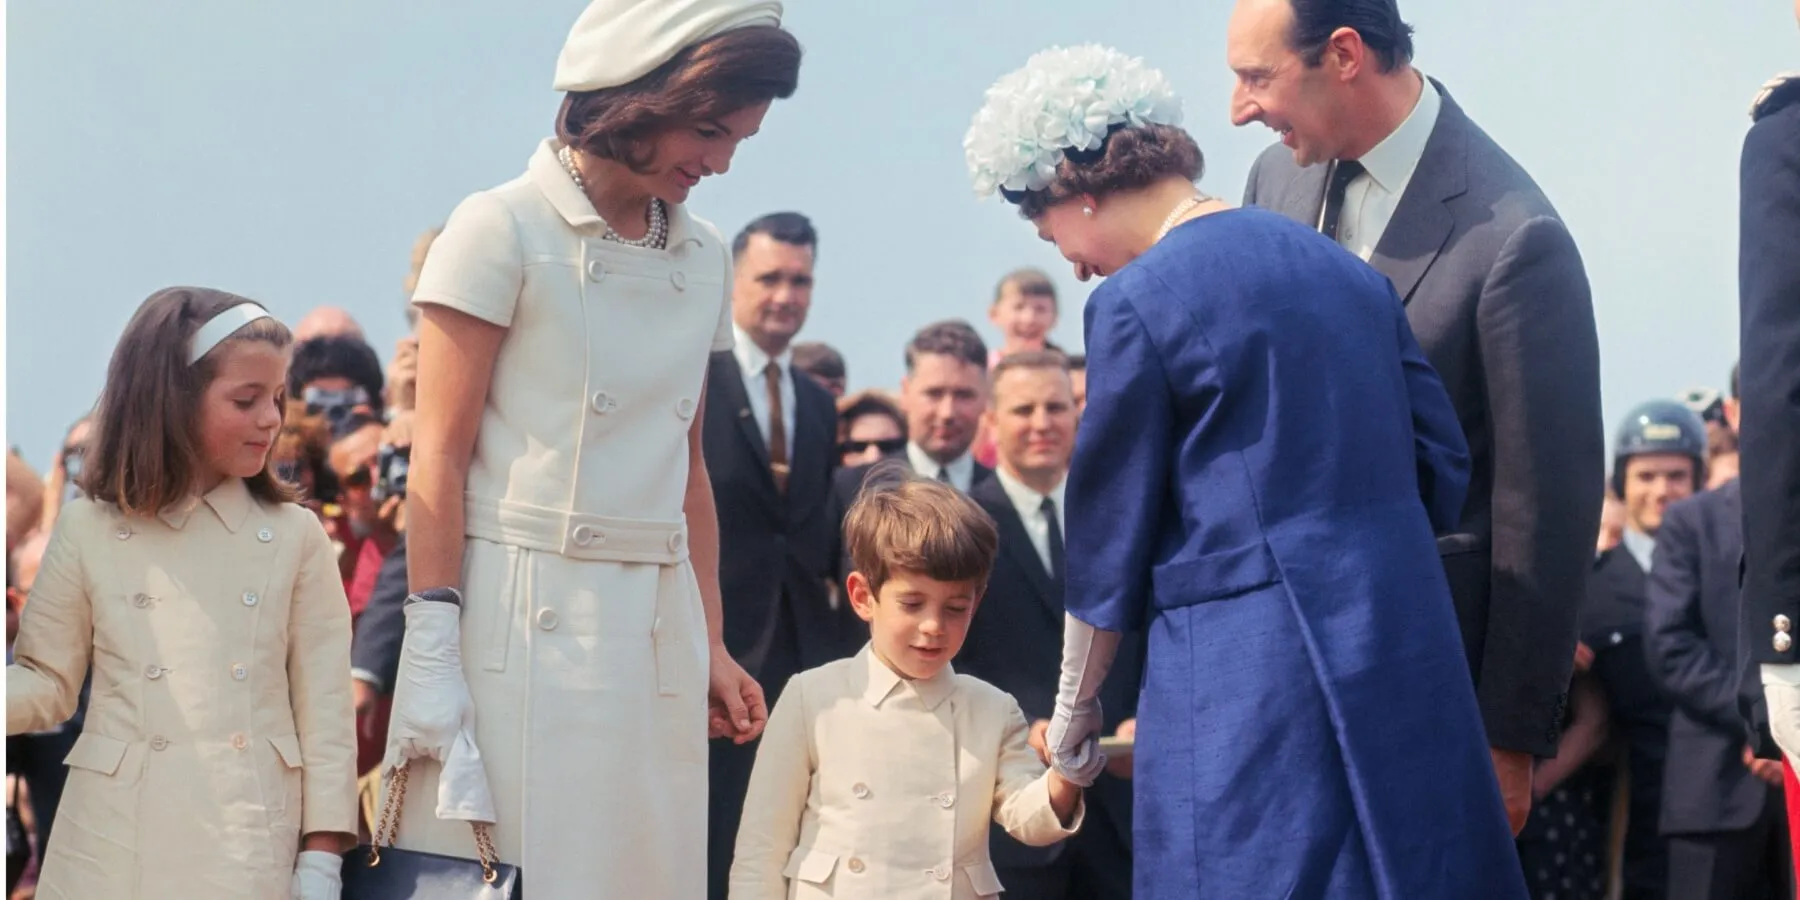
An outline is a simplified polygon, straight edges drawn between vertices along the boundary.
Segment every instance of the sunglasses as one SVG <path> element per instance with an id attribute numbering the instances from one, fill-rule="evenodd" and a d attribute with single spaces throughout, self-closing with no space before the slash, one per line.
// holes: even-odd
<path id="1" fill-rule="evenodd" d="M 871 446 L 877 448 L 882 455 L 897 453 L 905 448 L 906 439 L 902 437 L 876 440 L 847 440 L 839 443 L 839 453 L 845 455 L 865 453 Z"/>

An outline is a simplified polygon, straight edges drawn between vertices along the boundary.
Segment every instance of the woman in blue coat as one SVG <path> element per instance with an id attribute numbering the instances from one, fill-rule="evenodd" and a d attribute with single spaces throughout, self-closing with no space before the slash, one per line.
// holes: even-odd
<path id="1" fill-rule="evenodd" d="M 1386 279 L 1324 236 L 1267 211 L 1232 208 L 1196 192 L 1201 153 L 1179 124 L 1179 104 L 1160 73 L 1114 51 L 1091 46 L 1045 51 L 991 88 L 964 144 L 979 194 L 998 189 L 1075 267 L 1078 277 L 1107 276 L 1084 310 L 1089 392 L 1066 490 L 1068 622 L 1062 683 L 1049 737 L 1054 765 L 1080 784 L 1100 770 L 1098 688 L 1121 632 L 1145 628 L 1150 639 L 1135 736 L 1135 894 L 1139 898 L 1393 898 L 1397 900 L 1524 899 L 1525 891 L 1433 535 L 1457 521 L 1470 467 L 1462 431 L 1442 385 L 1415 343 L 1400 302 Z"/>

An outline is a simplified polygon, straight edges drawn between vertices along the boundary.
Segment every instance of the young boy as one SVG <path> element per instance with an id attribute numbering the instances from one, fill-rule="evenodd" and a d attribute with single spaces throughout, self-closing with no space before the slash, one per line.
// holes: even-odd
<path id="1" fill-rule="evenodd" d="M 902 475 L 896 485 L 874 477 L 846 516 L 845 536 L 855 571 L 846 580 L 854 610 L 870 624 L 871 642 L 856 656 L 801 673 L 789 682 L 768 721 L 745 800 L 730 881 L 730 900 L 782 900 L 786 898 L 945 898 L 961 900 L 996 896 L 1002 889 L 988 856 L 990 818 L 1023 843 L 1041 847 L 1068 837 L 1078 829 L 1084 811 L 1080 788 L 1045 769 L 1028 743 L 1028 724 L 1014 698 L 985 682 L 950 669 L 988 579 L 998 542 L 994 524 L 977 506 L 945 484 Z"/>
<path id="2" fill-rule="evenodd" d="M 1053 282 L 1040 269 L 1024 268 L 1007 273 L 998 285 L 989 312 L 989 320 L 1002 334 L 1001 346 L 990 353 L 990 368 L 1005 356 L 1018 352 L 1057 349 L 1048 339 L 1059 317 L 1057 296 Z"/>

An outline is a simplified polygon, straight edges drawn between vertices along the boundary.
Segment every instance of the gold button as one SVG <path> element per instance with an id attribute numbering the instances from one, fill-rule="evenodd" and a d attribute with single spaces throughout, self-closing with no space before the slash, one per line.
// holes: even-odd
<path id="1" fill-rule="evenodd" d="M 1776 633 L 1773 638 L 1773 646 L 1776 652 L 1786 652 L 1792 647 L 1792 639 L 1788 633 Z"/>
<path id="2" fill-rule="evenodd" d="M 240 732 L 231 736 L 230 743 L 233 748 L 241 751 L 247 748 L 248 744 L 248 740 L 246 736 Z"/>
<path id="3" fill-rule="evenodd" d="M 149 742 L 149 746 L 156 751 L 161 751 L 166 749 L 169 744 L 166 738 L 159 735 L 153 737 Z"/>
<path id="4" fill-rule="evenodd" d="M 852 857 L 847 864 L 849 871 L 860 874 L 865 870 L 865 864 L 860 858 Z"/>
<path id="5" fill-rule="evenodd" d="M 1781 632 L 1789 632 L 1791 629 L 1791 621 L 1789 617 L 1784 614 L 1777 614 L 1773 620 L 1773 625 L 1776 631 Z"/>

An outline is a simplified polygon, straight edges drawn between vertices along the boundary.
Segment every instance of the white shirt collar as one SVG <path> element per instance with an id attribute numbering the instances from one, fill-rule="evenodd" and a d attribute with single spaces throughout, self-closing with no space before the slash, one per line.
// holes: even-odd
<path id="1" fill-rule="evenodd" d="M 891 696 L 897 693 L 910 693 L 916 696 L 927 710 L 935 710 L 954 690 L 956 678 L 953 668 L 948 662 L 930 678 L 922 680 L 905 679 L 893 670 L 874 653 L 871 643 L 865 645 L 858 657 L 863 659 L 867 667 L 868 681 L 864 696 L 865 701 L 878 708 Z"/>
<path id="2" fill-rule="evenodd" d="M 974 462 L 972 454 L 968 451 L 949 463 L 941 463 L 934 459 L 915 442 L 909 440 L 906 448 L 907 458 L 914 472 L 928 478 L 936 479 L 940 467 L 947 470 L 951 483 L 960 490 L 965 492 L 971 487 L 974 470 Z"/>
<path id="3" fill-rule="evenodd" d="M 1031 516 L 1039 513 L 1044 499 L 1048 497 L 1056 506 L 1060 514 L 1063 510 L 1063 499 L 1066 477 L 1059 482 L 1048 495 L 1040 493 L 1019 480 L 1004 465 L 996 467 L 995 473 L 1005 493 L 1022 518 L 1029 522 Z"/>
<path id="4" fill-rule="evenodd" d="M 1402 192 L 1419 164 L 1437 120 L 1441 107 L 1441 97 L 1431 81 L 1421 74 L 1422 90 L 1414 108 L 1400 126 L 1358 160 L 1370 177 L 1385 190 L 1391 193 Z"/>
<path id="5" fill-rule="evenodd" d="M 1633 557 L 1643 571 L 1647 573 L 1651 571 L 1656 538 L 1628 526 L 1622 533 L 1622 543 L 1625 548 Z"/>
<path id="6" fill-rule="evenodd" d="M 747 381 L 764 378 L 763 373 L 771 359 L 751 338 L 748 333 L 734 322 L 733 327 L 735 338 L 733 350 Z M 773 359 L 777 366 L 780 377 L 784 380 L 790 371 L 791 349 L 784 349 L 782 353 Z"/>

